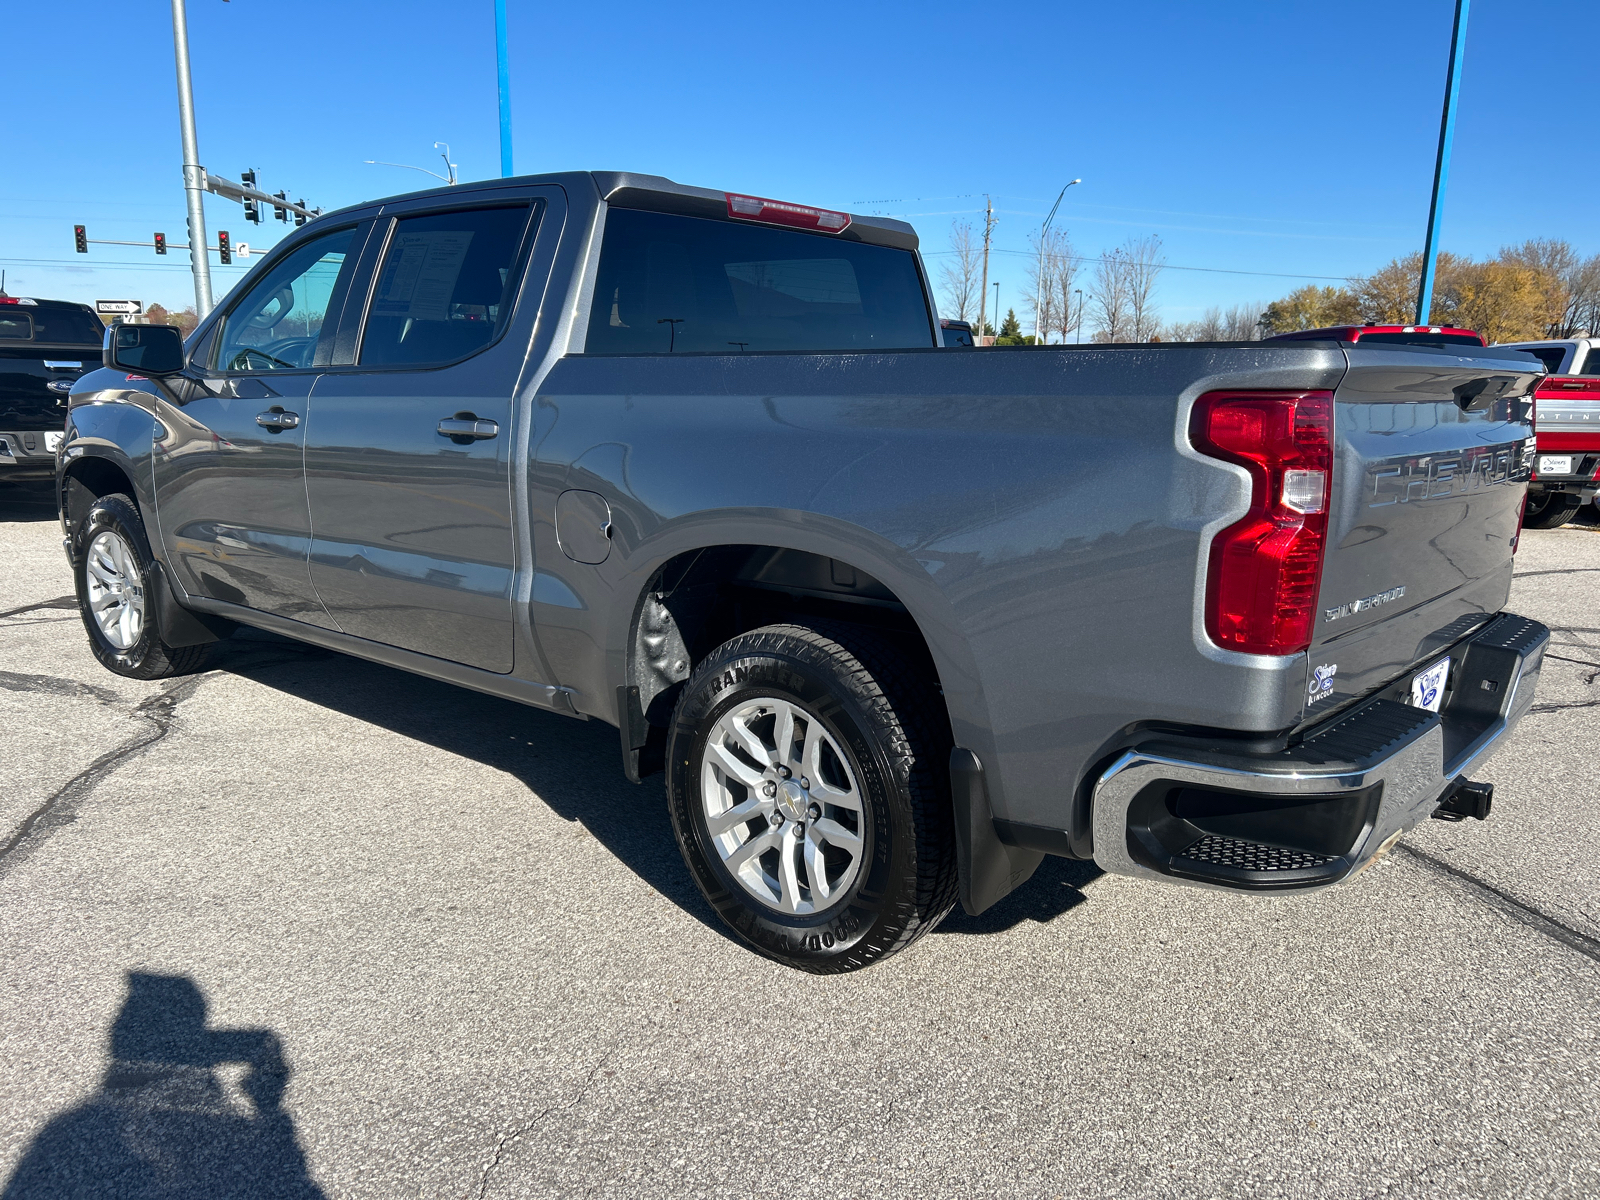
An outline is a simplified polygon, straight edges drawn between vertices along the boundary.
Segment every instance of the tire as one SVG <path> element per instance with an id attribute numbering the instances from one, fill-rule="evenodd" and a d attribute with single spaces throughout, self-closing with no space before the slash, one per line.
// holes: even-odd
<path id="1" fill-rule="evenodd" d="M 696 668 L 675 706 L 667 746 L 667 794 L 675 834 L 688 868 L 709 903 L 742 940 L 767 957 L 814 974 L 858 970 L 903 949 L 942 920 L 958 897 L 955 842 L 948 776 L 950 740 L 935 684 L 912 669 L 905 655 L 879 635 L 847 624 L 767 626 L 723 643 Z M 746 819 L 717 820 L 738 808 Z"/>
<path id="2" fill-rule="evenodd" d="M 95 658 L 109 671 L 132 679 L 151 680 L 198 672 L 209 663 L 215 643 L 175 648 L 163 643 L 157 623 L 152 585 L 157 582 L 147 535 L 136 504 L 125 494 L 112 494 L 96 499 L 73 534 L 74 580 L 81 614 Z"/>
<path id="3" fill-rule="evenodd" d="M 1527 502 L 1527 508 L 1524 519 L 1524 527 L 1538 529 L 1554 529 L 1566 524 L 1578 513 L 1583 503 L 1580 497 L 1560 492 L 1548 492 L 1540 495 L 1530 495 Z"/>

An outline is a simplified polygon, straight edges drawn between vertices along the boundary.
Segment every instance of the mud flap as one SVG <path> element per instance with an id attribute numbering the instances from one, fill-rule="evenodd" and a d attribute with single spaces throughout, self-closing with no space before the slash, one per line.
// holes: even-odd
<path id="1" fill-rule="evenodd" d="M 171 648 L 179 648 L 200 645 L 218 641 L 226 637 L 232 623 L 223 618 L 197 612 L 181 605 L 176 599 L 164 566 L 159 560 L 152 560 L 151 571 L 155 578 L 153 590 L 157 629 L 162 643 Z"/>
<path id="2" fill-rule="evenodd" d="M 971 751 L 957 746 L 951 752 L 950 767 L 957 846 L 960 902 L 967 915 L 978 916 L 1030 878 L 1044 857 L 1043 852 L 1011 846 L 1002 842 L 996 833 L 981 762 Z"/>

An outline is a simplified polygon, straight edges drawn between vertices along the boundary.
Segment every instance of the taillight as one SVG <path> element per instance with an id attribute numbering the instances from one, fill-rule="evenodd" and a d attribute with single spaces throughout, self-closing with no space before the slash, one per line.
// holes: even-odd
<path id="1" fill-rule="evenodd" d="M 1283 655 L 1305 650 L 1311 642 L 1325 545 L 1332 459 L 1332 392 L 1219 392 L 1200 397 L 1193 410 L 1190 435 L 1197 448 L 1208 455 L 1246 467 L 1251 479 L 1250 507 L 1244 518 L 1216 535 L 1211 548 L 1206 603 L 1206 628 L 1217 646 L 1248 653 Z"/>

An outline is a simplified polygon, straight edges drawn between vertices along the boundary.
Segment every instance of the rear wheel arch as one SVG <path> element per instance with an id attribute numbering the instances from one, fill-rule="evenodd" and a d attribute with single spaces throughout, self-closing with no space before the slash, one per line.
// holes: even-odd
<path id="1" fill-rule="evenodd" d="M 808 619 L 855 624 L 872 628 L 902 646 L 935 686 L 944 687 L 939 657 L 917 618 L 897 593 L 864 566 L 812 551 L 776 545 L 731 544 L 704 546 L 676 554 L 653 570 L 635 600 L 623 648 L 623 689 L 637 688 L 638 713 L 652 726 L 667 727 L 677 691 L 704 657 L 732 638 L 781 620 L 804 624 Z"/>

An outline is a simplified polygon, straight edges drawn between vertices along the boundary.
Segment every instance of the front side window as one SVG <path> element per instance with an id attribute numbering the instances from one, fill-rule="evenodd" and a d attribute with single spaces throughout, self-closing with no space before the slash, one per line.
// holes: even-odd
<path id="1" fill-rule="evenodd" d="M 607 219 L 585 352 L 598 354 L 683 352 L 808 351 L 929 347 L 934 344 L 924 293 L 913 255 L 907 251 L 775 228 L 635 210 L 612 209 Z"/>
<path id="2" fill-rule="evenodd" d="M 328 309 L 350 250 L 355 228 L 345 228 L 305 242 L 281 260 L 232 307 L 222 324 L 215 363 L 221 371 L 259 371 L 309 368 L 314 365 L 315 350 L 329 314 Z"/>
<path id="3" fill-rule="evenodd" d="M 453 362 L 485 348 L 502 332 L 516 288 L 515 270 L 529 219 L 529 206 L 522 204 L 500 208 L 485 208 L 407 217 L 397 220 L 380 266 L 361 343 L 360 362 L 363 366 L 418 366 Z"/>

